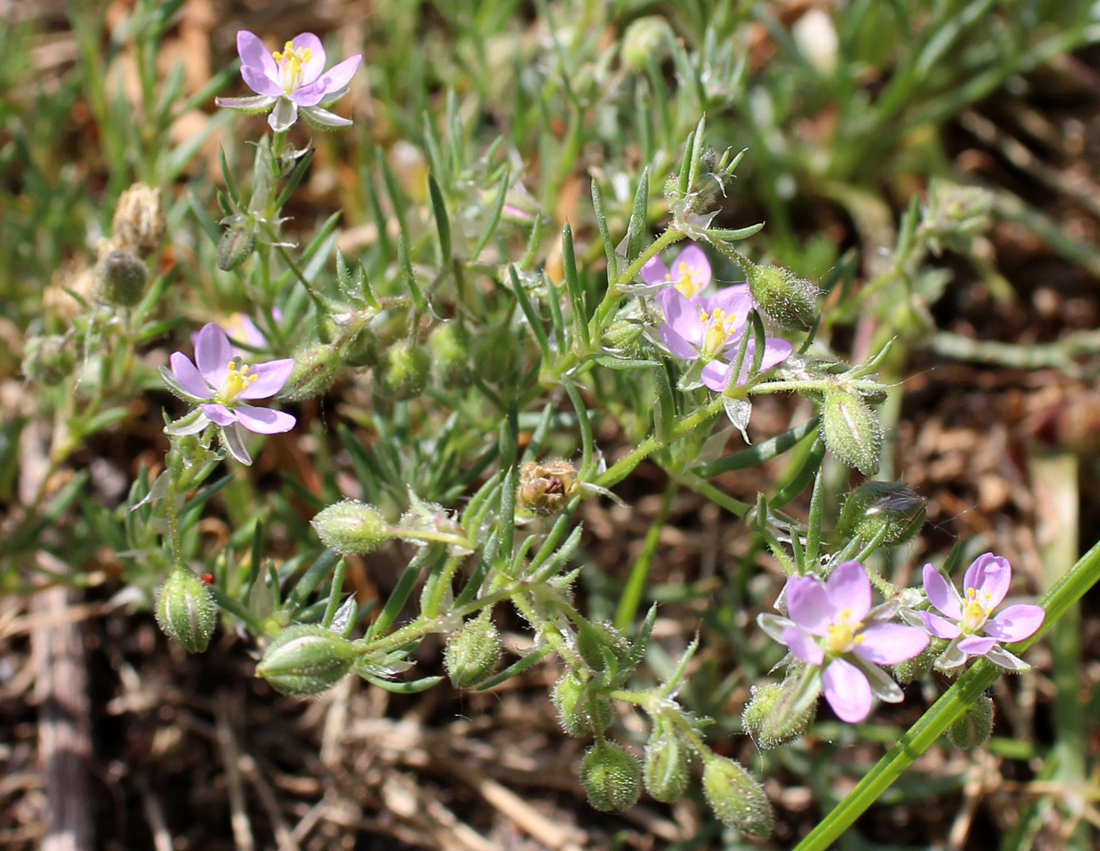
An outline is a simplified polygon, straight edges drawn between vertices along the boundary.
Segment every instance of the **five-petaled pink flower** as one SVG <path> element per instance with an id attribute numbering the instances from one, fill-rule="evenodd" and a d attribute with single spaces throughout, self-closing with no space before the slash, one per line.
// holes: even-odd
<path id="1" fill-rule="evenodd" d="M 269 398 L 279 392 L 289 378 L 294 366 L 294 359 L 282 359 L 254 365 L 243 364 L 224 331 L 213 323 L 208 323 L 199 332 L 195 346 L 195 363 L 179 351 L 170 356 L 171 371 L 162 370 L 162 375 L 173 391 L 197 407 L 196 411 L 169 427 L 168 432 L 174 435 L 197 434 L 212 423 L 220 428 L 228 451 L 242 463 L 252 463 L 244 444 L 241 428 L 261 434 L 285 433 L 295 425 L 295 417 L 285 412 L 252 406 L 246 402 Z"/>
<path id="2" fill-rule="evenodd" d="M 660 286 L 664 284 L 672 284 L 681 294 L 690 299 L 700 295 L 712 279 L 712 270 L 706 254 L 698 245 L 690 244 L 679 253 L 669 269 L 659 256 L 654 256 L 641 268 L 640 275 L 645 284 L 652 286 Z"/>
<path id="3" fill-rule="evenodd" d="M 841 720 L 852 724 L 861 721 L 870 713 L 874 697 L 887 702 L 899 702 L 904 698 L 901 689 L 879 665 L 891 666 L 919 655 L 929 643 L 928 636 L 919 628 L 889 622 L 900 608 L 895 600 L 871 608 L 872 587 L 862 565 L 855 561 L 845 561 L 838 565 L 824 584 L 817 577 L 793 577 L 788 580 L 785 593 L 788 618 L 762 613 L 757 621 L 767 634 L 785 645 L 797 659 L 820 672 L 821 687 L 830 706 Z"/>
<path id="4" fill-rule="evenodd" d="M 241 62 L 241 75 L 247 85 L 257 94 L 253 98 L 216 98 L 218 106 L 259 113 L 274 107 L 267 121 L 275 132 L 284 132 L 296 122 L 299 110 L 312 123 L 324 128 L 350 126 L 351 121 L 322 108 L 343 96 L 361 61 L 361 53 L 353 56 L 324 71 L 326 55 L 319 38 L 311 33 L 301 33 L 285 44 L 282 50 L 271 52 L 258 37 L 249 31 L 241 30 L 237 36 L 237 47 Z"/>
<path id="5" fill-rule="evenodd" d="M 1040 628 L 1045 618 L 1043 607 L 1029 604 L 1018 604 L 1009 606 L 993 617 L 993 611 L 1004 600 L 1009 588 L 1011 577 L 1011 566 L 1005 558 L 987 552 L 977 558 L 968 568 L 963 579 L 963 595 L 930 563 L 923 568 L 923 586 L 928 600 L 939 613 L 920 611 L 915 613 L 924 627 L 932 636 L 951 642 L 937 660 L 937 667 L 948 672 L 963 665 L 969 657 L 982 656 L 1002 668 L 1011 671 L 1024 671 L 1029 665 L 1003 648 L 1001 643 L 1020 641 L 1030 637 Z"/>

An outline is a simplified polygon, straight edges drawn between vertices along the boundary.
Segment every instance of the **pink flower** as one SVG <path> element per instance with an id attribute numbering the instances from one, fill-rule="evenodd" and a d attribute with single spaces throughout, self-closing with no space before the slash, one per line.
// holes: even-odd
<path id="1" fill-rule="evenodd" d="M 899 702 L 904 698 L 901 689 L 879 665 L 891 666 L 919 655 L 926 647 L 930 639 L 918 628 L 889 622 L 898 611 L 898 604 L 891 601 L 871 609 L 871 584 L 861 563 L 848 560 L 838 565 L 825 583 L 815 577 L 793 577 L 788 580 L 785 593 L 788 618 L 762 613 L 757 621 L 768 635 L 787 646 L 795 658 L 820 672 L 820 682 L 827 702 L 840 719 L 849 723 L 861 722 L 870 712 L 874 697 L 887 702 Z"/>
<path id="2" fill-rule="evenodd" d="M 195 347 L 195 363 L 179 351 L 170 356 L 171 372 L 162 369 L 162 376 L 176 394 L 197 406 L 197 410 L 171 426 L 167 431 L 173 435 L 197 434 L 212 423 L 220 429 L 227 448 L 235 458 L 245 464 L 252 463 L 244 444 L 241 427 L 255 433 L 266 434 L 286 432 L 295 425 L 295 417 L 284 412 L 252 406 L 244 402 L 269 398 L 279 392 L 289 378 L 294 366 L 294 359 L 282 359 L 254 365 L 244 364 L 235 352 L 225 332 L 215 324 L 209 323 L 200 330 Z"/>
<path id="3" fill-rule="evenodd" d="M 933 636 L 950 642 L 937 661 L 937 667 L 945 671 L 950 671 L 963 665 L 969 657 L 980 656 L 1009 671 L 1024 671 L 1030 666 L 1003 648 L 1001 643 L 1021 641 L 1036 633 L 1045 619 L 1045 612 L 1040 606 L 1027 604 L 1010 605 L 994 617 L 993 610 L 1004 600 L 1009 588 L 1011 577 L 1011 566 L 1005 558 L 986 552 L 977 558 L 965 572 L 962 595 L 932 564 L 926 564 L 923 570 L 923 586 L 929 602 L 940 614 L 927 611 L 915 612 L 923 627 Z"/>
<path id="4" fill-rule="evenodd" d="M 325 128 L 348 126 L 353 122 L 321 108 L 343 96 L 361 61 L 361 53 L 353 56 L 325 71 L 326 54 L 319 38 L 311 33 L 302 33 L 286 43 L 281 51 L 270 52 L 259 38 L 249 31 L 241 30 L 237 36 L 237 47 L 241 62 L 241 75 L 245 82 L 258 96 L 245 98 L 216 98 L 218 106 L 258 113 L 274 107 L 268 119 L 269 126 L 277 133 L 286 132 L 297 120 L 299 109 L 310 122 Z"/>
<path id="5" fill-rule="evenodd" d="M 705 289 L 712 279 L 712 269 L 704 251 L 698 246 L 692 243 L 682 250 L 673 262 L 671 271 L 658 256 L 654 256 L 642 267 L 640 274 L 646 285 L 659 286 L 666 283 L 672 284 L 681 294 L 690 299 L 694 299 Z"/>

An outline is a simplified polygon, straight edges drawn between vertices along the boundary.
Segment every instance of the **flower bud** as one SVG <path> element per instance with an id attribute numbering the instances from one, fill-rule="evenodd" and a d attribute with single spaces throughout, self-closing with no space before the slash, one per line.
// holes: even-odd
<path id="1" fill-rule="evenodd" d="M 487 679 L 494 673 L 501 656 L 502 646 L 499 633 L 488 616 L 481 616 L 470 621 L 448 638 L 444 653 L 444 665 L 452 684 L 457 688 L 466 689 L 473 688 Z"/>
<path id="2" fill-rule="evenodd" d="M 386 356 L 386 366 L 382 385 L 395 398 L 399 400 L 411 399 L 420 395 L 428 378 L 431 365 L 430 356 L 413 342 L 407 340 L 399 342 L 390 348 Z"/>
<path id="3" fill-rule="evenodd" d="M 602 332 L 601 341 L 606 349 L 625 355 L 637 355 L 639 347 L 638 343 L 641 338 L 644 328 L 640 321 L 625 318 L 615 320 Z"/>
<path id="4" fill-rule="evenodd" d="M 662 17 L 654 15 L 637 18 L 626 27 L 622 37 L 621 57 L 625 66 L 635 72 L 643 72 L 646 68 L 648 60 L 652 57 L 658 64 L 665 57 L 662 48 L 662 36 L 668 25 Z"/>
<path id="5" fill-rule="evenodd" d="M 144 262 L 128 250 L 118 249 L 108 253 L 98 262 L 95 272 L 97 298 L 114 306 L 132 307 L 141 300 L 148 276 L 148 271 Z"/>
<path id="6" fill-rule="evenodd" d="M 703 776 L 703 789 L 710 808 L 725 825 L 749 836 L 765 838 L 771 834 L 774 822 L 771 806 L 762 785 L 751 776 L 738 762 L 727 758 L 711 755 L 705 764 Z"/>
<path id="7" fill-rule="evenodd" d="M 657 719 L 644 751 L 643 768 L 643 777 L 646 789 L 653 798 L 664 803 L 671 803 L 683 795 L 688 785 L 691 753 L 689 744 L 674 722 L 666 717 L 662 716 Z"/>
<path id="8" fill-rule="evenodd" d="M 314 695 L 329 689 L 347 674 L 358 656 L 355 645 L 334 631 L 319 625 L 296 624 L 285 629 L 267 649 L 256 670 L 256 675 L 264 679 L 281 693 L 294 696 Z"/>
<path id="9" fill-rule="evenodd" d="M 782 683 L 753 687 L 751 699 L 743 711 L 742 719 L 744 727 L 760 749 L 770 749 L 794 740 L 803 734 L 816 715 L 819 681 L 804 685 L 800 674 L 788 678 Z"/>
<path id="10" fill-rule="evenodd" d="M 71 374 L 75 366 L 75 355 L 67 337 L 59 335 L 32 336 L 26 340 L 21 368 L 23 374 L 28 380 L 39 382 L 46 386 L 55 386 Z"/>
<path id="11" fill-rule="evenodd" d="M 563 510 L 579 489 L 577 478 L 577 471 L 574 465 L 560 457 L 540 462 L 527 462 L 521 467 L 517 495 L 517 506 L 540 516 L 550 516 Z"/>
<path id="12" fill-rule="evenodd" d="M 883 434 L 883 428 L 877 416 L 861 398 L 848 392 L 837 390 L 826 393 L 824 405 L 823 428 L 826 445 L 841 462 L 858 470 L 866 476 L 873 476 L 879 469 L 880 451 Z"/>
<path id="13" fill-rule="evenodd" d="M 558 712 L 560 721 L 565 732 L 573 737 L 580 737 L 590 733 L 601 733 L 610 726 L 612 719 L 612 709 L 610 703 L 606 698 L 591 693 L 588 688 L 589 682 L 579 671 L 571 670 L 558 681 L 553 690 L 551 698 Z"/>
<path id="14" fill-rule="evenodd" d="M 378 363 L 378 342 L 376 334 L 369 326 L 370 314 L 358 310 L 337 315 L 327 314 L 322 317 L 322 327 L 324 339 L 337 347 L 339 363 L 358 368 L 374 366 Z"/>
<path id="15" fill-rule="evenodd" d="M 155 612 L 157 621 L 163 632 L 172 640 L 190 653 L 199 653 L 204 651 L 208 645 L 216 624 L 217 607 L 206 584 L 186 568 L 175 568 L 160 590 L 157 600 Z"/>
<path id="16" fill-rule="evenodd" d="M 592 807 L 603 812 L 613 812 L 628 809 L 636 803 L 640 794 L 638 759 L 622 746 L 608 740 L 602 740 L 595 743 L 586 753 L 582 761 L 580 772 L 580 782 Z"/>
<path id="17" fill-rule="evenodd" d="M 429 337 L 427 343 L 431 359 L 431 374 L 436 384 L 447 389 L 462 389 L 469 384 L 470 376 L 468 335 L 455 321 L 438 325 Z"/>
<path id="18" fill-rule="evenodd" d="M 112 224 L 112 233 L 116 243 L 143 258 L 147 257 L 161 245 L 166 229 L 166 221 L 161 202 L 160 190 L 151 188 L 143 183 L 136 183 L 122 193 L 116 206 Z"/>
<path id="19" fill-rule="evenodd" d="M 954 746 L 960 749 L 969 751 L 983 744 L 990 738 L 993 722 L 993 702 L 987 694 L 983 694 L 947 729 L 947 736 Z"/>
<path id="20" fill-rule="evenodd" d="M 813 325 L 817 312 L 816 301 L 820 291 L 812 282 L 797 277 L 787 269 L 774 266 L 751 266 L 747 272 L 747 279 L 751 295 L 757 308 L 783 328 L 791 330 L 808 331 Z"/>
<path id="21" fill-rule="evenodd" d="M 224 231 L 219 241 L 217 252 L 217 265 L 223 271 L 231 271 L 241 266 L 252 255 L 255 245 L 255 224 L 248 218 L 241 222 L 233 225 Z"/>
<path id="22" fill-rule="evenodd" d="M 601 673 L 606 672 L 616 673 L 620 666 L 629 657 L 630 647 L 622 633 L 614 625 L 586 621 L 582 621 L 578 631 L 577 649 L 584 661 L 593 672 Z"/>
<path id="23" fill-rule="evenodd" d="M 916 656 L 898 663 L 891 670 L 893 677 L 900 685 L 905 686 L 924 677 L 931 671 L 936 659 L 942 652 L 946 643 L 933 639 L 925 650 Z"/>
<path id="24" fill-rule="evenodd" d="M 925 501 L 902 482 L 867 482 L 856 489 L 847 496 L 836 526 L 837 531 L 844 537 L 867 542 L 882 532 L 881 546 L 890 547 L 898 546 L 911 540 L 921 528 L 925 518 Z"/>
<path id="25" fill-rule="evenodd" d="M 317 514 L 310 522 L 325 545 L 342 555 L 364 554 L 377 548 L 392 536 L 392 530 L 381 515 L 374 507 L 355 500 L 349 499 L 330 505 Z"/>
<path id="26" fill-rule="evenodd" d="M 278 396 L 279 399 L 293 401 L 310 398 L 323 394 L 332 386 L 340 365 L 339 351 L 333 344 L 316 343 L 294 352 L 294 367 L 289 378 Z"/>

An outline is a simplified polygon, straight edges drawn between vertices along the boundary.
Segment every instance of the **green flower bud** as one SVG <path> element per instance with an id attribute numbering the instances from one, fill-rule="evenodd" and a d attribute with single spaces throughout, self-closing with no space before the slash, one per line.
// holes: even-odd
<path id="1" fill-rule="evenodd" d="M 603 332 L 601 338 L 602 343 L 608 349 L 626 355 L 634 355 L 638 353 L 638 343 L 641 338 L 644 327 L 640 321 L 625 319 L 615 319 Z"/>
<path id="2" fill-rule="evenodd" d="M 987 694 L 983 694 L 947 729 L 947 736 L 955 747 L 969 751 L 985 743 L 990 737 L 993 724 L 993 702 Z"/>
<path id="3" fill-rule="evenodd" d="M 97 264 L 95 274 L 97 299 L 116 306 L 131 307 L 141 301 L 149 273 L 144 262 L 128 250 L 119 249 L 109 252 Z"/>
<path id="4" fill-rule="evenodd" d="M 153 189 L 143 183 L 136 183 L 122 193 L 117 204 L 112 223 L 112 233 L 116 244 L 133 252 L 143 258 L 148 256 L 160 246 L 166 230 L 166 220 L 162 207 L 159 189 Z"/>
<path id="5" fill-rule="evenodd" d="M 347 674 L 358 657 L 355 645 L 337 633 L 323 626 L 299 624 L 286 628 L 267 649 L 256 670 L 256 675 L 270 683 L 278 692 L 294 696 L 310 696 L 325 691 L 333 686 Z"/>
<path id="6" fill-rule="evenodd" d="M 946 643 L 933 639 L 924 651 L 911 659 L 905 660 L 893 666 L 892 671 L 894 678 L 900 685 L 904 686 L 924 677 L 931 671 L 936 659 L 942 652 Z"/>
<path id="7" fill-rule="evenodd" d="M 475 687 L 490 677 L 494 672 L 501 656 L 502 646 L 499 633 L 488 616 L 480 616 L 466 624 L 448 638 L 444 654 L 444 665 L 451 682 L 456 688 L 467 689 Z"/>
<path id="8" fill-rule="evenodd" d="M 466 387 L 470 381 L 469 342 L 468 334 L 455 322 L 448 322 L 437 326 L 428 339 L 427 344 L 431 359 L 431 374 L 436 384 L 447 389 L 460 389 Z"/>
<path id="9" fill-rule="evenodd" d="M 644 751 L 643 768 L 643 777 L 646 789 L 653 798 L 661 802 L 670 803 L 680 798 L 688 787 L 691 749 L 683 734 L 672 720 L 662 716 L 657 719 Z"/>
<path id="10" fill-rule="evenodd" d="M 559 680 L 552 691 L 551 698 L 558 712 L 560 721 L 565 732 L 573 737 L 580 737 L 590 733 L 601 733 L 610 726 L 612 719 L 612 710 L 610 702 L 606 698 L 592 693 L 589 689 L 589 682 L 579 671 L 571 670 Z"/>
<path id="11" fill-rule="evenodd" d="M 428 378 L 431 365 L 431 360 L 428 354 L 414 343 L 407 340 L 396 344 L 389 349 L 386 356 L 386 367 L 383 379 L 383 385 L 388 392 L 397 399 L 402 400 L 414 398 L 420 395 Z"/>
<path id="12" fill-rule="evenodd" d="M 67 337 L 59 335 L 45 335 L 26 339 L 21 369 L 23 374 L 28 380 L 38 382 L 46 386 L 55 386 L 72 373 L 75 366 L 75 355 Z"/>
<path id="13" fill-rule="evenodd" d="M 186 568 L 175 568 L 162 587 L 157 599 L 155 612 L 157 621 L 163 632 L 172 640 L 190 653 L 199 653 L 204 651 L 208 645 L 216 624 L 217 607 L 206 584 Z"/>
<path id="14" fill-rule="evenodd" d="M 392 536 L 392 530 L 375 507 L 358 501 L 349 499 L 330 505 L 317 514 L 310 522 L 325 545 L 342 555 L 364 554 L 377 548 Z"/>
<path id="15" fill-rule="evenodd" d="M 659 65 L 664 56 L 662 35 L 669 26 L 661 16 L 643 16 L 630 23 L 623 33 L 621 54 L 624 65 L 633 72 L 641 72 L 645 70 L 648 61 L 651 56 Z"/>
<path id="16" fill-rule="evenodd" d="M 770 836 L 773 828 L 774 820 L 770 804 L 762 785 L 757 781 L 737 762 L 731 759 L 712 755 L 705 764 L 703 776 L 703 789 L 710 808 L 725 825 L 749 836 L 763 838 Z"/>
<path id="17" fill-rule="evenodd" d="M 230 226 L 222 235 L 219 241 L 217 252 L 217 265 L 223 271 L 231 271 L 241 266 L 253 253 L 255 246 L 255 225 L 251 219 L 245 218 L 242 222 Z"/>
<path id="18" fill-rule="evenodd" d="M 294 401 L 315 397 L 324 393 L 333 385 L 340 364 L 340 358 L 338 348 L 332 344 L 316 343 L 294 352 L 294 367 L 287 382 L 277 397 L 283 400 Z"/>
<path id="19" fill-rule="evenodd" d="M 866 476 L 873 476 L 879 470 L 880 452 L 883 435 L 883 428 L 877 416 L 863 400 L 848 392 L 836 390 L 827 393 L 824 404 L 823 429 L 826 445 L 841 462 L 858 470 Z"/>
<path id="20" fill-rule="evenodd" d="M 817 699 L 820 688 L 820 680 L 803 681 L 800 671 L 781 683 L 752 688 L 752 700 L 746 705 L 742 716 L 743 726 L 761 749 L 770 749 L 794 740 L 803 734 L 816 715 Z"/>
<path id="21" fill-rule="evenodd" d="M 620 745 L 608 740 L 602 740 L 595 743 L 586 753 L 582 761 L 580 772 L 580 782 L 592 807 L 603 812 L 613 812 L 628 809 L 636 803 L 640 794 L 640 772 L 637 758 Z"/>
<path id="22" fill-rule="evenodd" d="M 747 280 L 754 303 L 762 312 L 782 327 L 790 330 L 807 331 L 812 327 L 817 313 L 816 301 L 820 291 L 817 286 L 807 280 L 799 278 L 787 269 L 774 266 L 753 266 L 747 270 Z"/>
<path id="23" fill-rule="evenodd" d="M 578 631 L 577 649 L 584 661 L 593 672 L 601 673 L 608 672 L 614 674 L 629 655 L 630 649 L 626 639 L 618 629 L 612 625 L 583 621 Z"/>
<path id="24" fill-rule="evenodd" d="M 902 482 L 867 482 L 848 494 L 835 529 L 844 537 L 856 539 L 867 542 L 883 531 L 882 545 L 888 547 L 898 546 L 911 540 L 922 527 L 925 517 L 925 501 Z"/>

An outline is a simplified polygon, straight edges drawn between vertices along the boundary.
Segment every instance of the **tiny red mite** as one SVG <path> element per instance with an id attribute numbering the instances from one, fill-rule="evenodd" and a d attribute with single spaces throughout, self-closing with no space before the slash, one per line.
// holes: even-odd
<path id="1" fill-rule="evenodd" d="M 210 573 L 206 573 L 201 576 L 201 580 L 204 584 L 209 585 L 214 581 L 214 576 Z"/>

